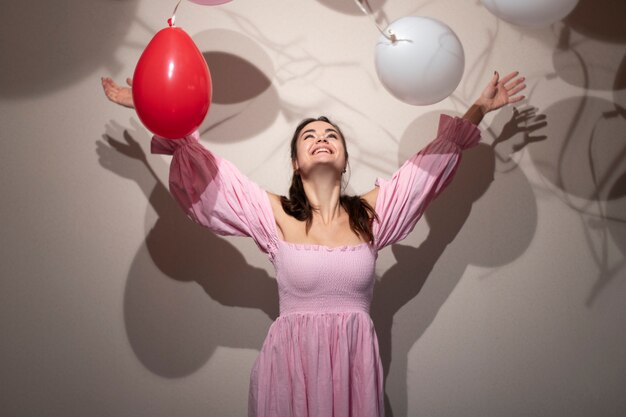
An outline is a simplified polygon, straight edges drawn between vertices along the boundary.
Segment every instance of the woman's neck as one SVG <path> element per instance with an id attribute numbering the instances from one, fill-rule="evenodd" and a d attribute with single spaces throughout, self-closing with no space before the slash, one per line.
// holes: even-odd
<path id="1" fill-rule="evenodd" d="M 302 178 L 304 190 L 307 197 L 314 210 L 313 214 L 314 218 L 318 216 L 323 223 L 327 225 L 342 214 L 340 202 L 341 190 L 341 177 L 337 178 L 336 172 L 330 171 L 324 172 L 317 172 L 307 178 Z"/>

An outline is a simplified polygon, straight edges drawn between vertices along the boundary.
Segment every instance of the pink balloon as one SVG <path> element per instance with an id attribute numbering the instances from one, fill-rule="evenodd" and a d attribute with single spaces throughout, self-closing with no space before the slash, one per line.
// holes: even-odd
<path id="1" fill-rule="evenodd" d="M 233 0 L 190 0 L 191 2 L 202 5 L 206 5 L 213 6 L 223 4 L 229 2 Z"/>

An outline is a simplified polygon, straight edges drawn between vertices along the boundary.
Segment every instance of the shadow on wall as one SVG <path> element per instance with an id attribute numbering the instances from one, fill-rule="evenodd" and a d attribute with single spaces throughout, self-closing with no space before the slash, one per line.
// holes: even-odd
<path id="1" fill-rule="evenodd" d="M 271 126 L 278 116 L 281 107 L 278 93 L 271 80 L 274 73 L 272 61 L 263 49 L 255 42 L 246 36 L 230 30 L 222 29 L 212 29 L 197 34 L 192 38 L 202 52 L 211 72 L 213 88 L 212 104 L 207 117 L 200 127 L 201 136 L 212 142 L 225 143 L 237 142 L 254 137 Z M 204 135 L 210 131 L 211 135 Z"/>
<path id="2" fill-rule="evenodd" d="M 588 246 L 599 272 L 587 299 L 587 305 L 591 306 L 603 290 L 617 275 L 624 264 L 624 260 L 615 262 L 610 256 L 612 242 L 626 255 L 626 187 L 623 179 L 626 174 L 626 29 L 622 19 L 626 11 L 626 2 L 615 0 L 581 0 L 575 10 L 568 16 L 559 32 L 558 44 L 553 55 L 555 75 L 566 82 L 586 90 L 613 91 L 614 102 L 586 95 L 567 99 L 553 104 L 545 112 L 553 123 L 547 132 L 549 140 L 531 149 L 530 154 L 537 168 L 551 185 L 562 192 L 559 196 L 565 204 L 578 213 L 585 230 Z"/>
<path id="3" fill-rule="evenodd" d="M 512 160 L 499 158 L 492 146 L 482 144 L 465 151 L 454 179 L 450 185 L 428 208 L 425 215 L 430 229 L 426 238 L 417 248 L 404 245 L 393 245 L 392 250 L 397 263 L 384 274 L 375 287 L 372 315 L 379 338 L 387 385 L 393 386 L 395 390 L 386 392 L 386 416 L 407 416 L 408 399 L 407 384 L 407 357 L 410 350 L 430 325 L 470 264 L 491 267 L 502 266 L 514 261 L 527 249 L 534 235 L 537 223 L 536 201 L 530 185 L 524 174 Z M 543 119 L 532 112 L 513 113 L 511 120 L 505 121 L 508 112 L 501 111 L 494 122 L 494 126 L 509 126 L 496 140 L 496 144 L 525 135 L 545 126 Z M 401 141 L 400 160 L 404 160 L 415 151 L 415 138 L 436 124 L 438 114 L 430 113 L 414 121 L 406 131 Z M 433 281 L 422 295 L 422 289 L 429 275 Z M 401 320 L 396 314 L 400 309 L 404 310 L 402 316 L 411 320 Z"/>
<path id="4" fill-rule="evenodd" d="M 626 31 L 624 24 L 620 22 L 619 30 L 625 33 L 621 35 L 615 33 L 610 36 L 603 36 L 595 37 L 593 33 L 580 33 L 578 24 L 584 23 L 582 16 L 578 16 L 575 21 L 567 20 L 565 25 L 558 31 L 558 43 L 553 55 L 553 62 L 556 74 L 559 78 L 572 85 L 586 89 L 606 90 L 607 91 L 624 89 L 624 72 L 618 70 L 624 66 L 624 55 L 626 51 Z M 621 2 L 621 7 L 626 14 L 626 2 Z M 607 28 L 611 29 L 610 20 L 606 20 Z M 611 14 L 618 12 L 610 10 Z"/>
<path id="5" fill-rule="evenodd" d="M 590 253 L 599 271 L 595 283 L 591 283 L 586 305 L 591 306 L 609 282 L 615 279 L 626 263 L 624 259 L 611 259 L 612 245 L 616 246 L 622 254 L 626 253 L 626 206 L 624 184 L 620 179 L 626 174 L 626 55 L 626 29 L 622 17 L 626 11 L 626 2 L 618 0 L 580 0 L 577 7 L 564 21 L 553 26 L 557 43 L 552 55 L 554 70 L 532 88 L 544 88 L 551 83 L 562 81 L 585 90 L 612 91 L 613 101 L 584 94 L 557 102 L 544 109 L 551 125 L 545 132 L 547 140 L 529 147 L 529 154 L 537 169 L 546 180 L 549 189 L 570 208 L 579 214 Z M 516 27 L 526 35 L 532 36 L 537 33 L 530 28 Z"/>
<path id="6" fill-rule="evenodd" d="M 159 218 L 149 230 L 145 241 L 138 250 L 129 271 L 124 303 L 124 315 L 129 342 L 140 361 L 154 373 L 164 377 L 181 377 L 195 372 L 211 357 L 217 346 L 257 348 L 262 344 L 269 322 L 278 316 L 278 291 L 276 281 L 263 270 L 248 265 L 239 250 L 223 239 L 190 221 L 172 198 L 167 189 L 157 178 L 154 171 L 167 170 L 166 167 L 155 168 L 149 164 L 135 137 L 148 141 L 140 126 L 135 125 L 135 132 L 110 131 L 105 137 L 107 143 L 99 141 L 97 151 L 102 166 L 119 175 L 137 182 Z M 187 282 L 196 282 L 210 296 L 209 300 Z M 223 306 L 237 306 L 263 310 L 265 316 L 251 310 L 227 308 Z M 114 139 L 123 136 L 123 141 Z"/>
<path id="7" fill-rule="evenodd" d="M 137 251 L 128 275 L 124 304 L 124 314 L 128 339 L 138 359 L 151 371 L 160 376 L 173 378 L 193 374 L 209 359 L 218 346 L 258 349 L 262 345 L 268 326 L 279 314 L 277 282 L 263 270 L 249 265 L 236 247 L 188 219 L 155 174 L 168 168 L 151 166 L 135 138 L 147 143 L 149 139 L 141 126 L 135 124 L 131 134 L 118 126 L 109 126 L 104 142 L 99 142 L 97 150 L 102 166 L 123 177 L 137 182 L 158 217 L 154 225 L 148 225 L 146 240 Z M 209 140 L 235 142 L 254 136 L 273 123 L 280 110 L 278 95 L 269 78 L 273 71 L 271 61 L 259 46 L 243 35 L 227 30 L 212 30 L 197 34 L 194 38 L 210 67 L 214 86 L 212 105 L 207 119 L 200 128 Z M 210 297 L 201 294 L 190 282 L 199 284 Z M 244 309 L 223 308 L 224 306 L 248 307 Z M 150 160 L 153 165 L 161 159 Z M 249 308 L 263 310 L 263 314 Z"/>
<path id="8" fill-rule="evenodd" d="M 614 183 L 611 188 L 608 196 L 611 203 L 607 205 L 606 217 L 607 221 L 610 225 L 609 230 L 614 241 L 620 250 L 624 259 L 626 259 L 626 196 L 626 170 Z M 613 268 L 606 268 L 606 278 L 611 279 L 615 274 L 610 270 Z M 598 291 L 604 284 L 602 277 L 598 282 L 599 287 Z M 590 301 L 593 300 L 595 294 L 593 290 L 590 295 Z"/>
<path id="9" fill-rule="evenodd" d="M 626 43 L 626 25 L 624 25 L 624 16 L 626 16 L 626 2 L 619 0 L 579 0 L 579 3 L 569 16 L 565 19 L 565 23 L 578 32 L 589 38 L 608 42 L 619 43 Z"/>
<path id="10" fill-rule="evenodd" d="M 138 251 L 130 268 L 124 302 L 124 314 L 129 341 L 138 359 L 154 373 L 164 377 L 181 377 L 195 372 L 209 359 L 218 346 L 258 349 L 264 341 L 269 325 L 279 314 L 277 282 L 263 270 L 249 265 L 236 247 L 188 219 L 155 174 L 167 168 L 153 168 L 135 138 L 148 141 L 143 129 L 136 123 L 131 134 L 118 126 L 110 126 L 104 141 L 98 143 L 98 152 L 102 166 L 123 177 L 136 181 L 158 216 L 156 223 L 148 226 L 147 238 Z M 200 128 L 203 138 L 215 142 L 235 142 L 254 137 L 271 125 L 281 110 L 285 110 L 271 81 L 274 70 L 270 59 L 260 46 L 249 38 L 234 31 L 220 29 L 202 32 L 194 36 L 194 40 L 203 53 L 211 71 L 214 87 L 211 107 L 208 117 Z M 199 283 L 209 297 L 196 290 L 189 282 Z M 224 308 L 224 306 L 247 307 L 243 309 Z"/>
<path id="11" fill-rule="evenodd" d="M 0 28 L 0 54 L 2 61 L 0 72 L 0 97 L 23 97 L 41 95 L 66 87 L 90 75 L 95 71 L 105 67 L 107 73 L 117 73 L 123 65 L 115 61 L 114 51 L 125 42 L 126 33 L 134 20 L 138 1 L 134 0 L 65 0 L 61 2 L 52 1 L 34 2 L 11 1 L 2 3 L 2 24 Z"/>
<path id="12" fill-rule="evenodd" d="M 626 174 L 626 119 L 620 113 L 615 111 L 615 103 L 599 98 L 585 96 L 571 98 L 557 102 L 545 110 L 551 123 L 547 130 L 548 140 L 530 148 L 530 155 L 536 167 L 551 186 L 561 191 L 558 195 L 567 206 L 579 214 L 586 236 L 588 246 L 598 270 L 596 282 L 591 285 L 586 305 L 591 306 L 604 288 L 614 279 L 619 277 L 619 272 L 624 263 L 623 259 L 616 262 L 610 257 L 612 239 L 622 253 L 626 254 L 625 238 L 626 232 L 626 190 L 623 178 Z"/>

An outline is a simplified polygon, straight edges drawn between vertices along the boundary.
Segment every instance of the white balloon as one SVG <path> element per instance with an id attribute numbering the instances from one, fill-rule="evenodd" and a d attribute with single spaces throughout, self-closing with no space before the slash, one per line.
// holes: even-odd
<path id="1" fill-rule="evenodd" d="M 564 18 L 574 9 L 579 0 L 482 0 L 483 5 L 494 15 L 508 22 L 516 25 L 536 27 L 547 26 Z"/>
<path id="2" fill-rule="evenodd" d="M 393 41 L 382 35 L 378 41 L 375 54 L 375 63 L 378 77 L 387 90 L 398 99 L 413 105 L 429 105 L 443 100 L 453 92 L 461 80 L 464 68 L 464 53 L 462 45 L 455 33 L 446 25 L 434 19 L 423 17 L 403 17 L 391 23 L 385 31 L 394 35 L 397 40 Z"/>

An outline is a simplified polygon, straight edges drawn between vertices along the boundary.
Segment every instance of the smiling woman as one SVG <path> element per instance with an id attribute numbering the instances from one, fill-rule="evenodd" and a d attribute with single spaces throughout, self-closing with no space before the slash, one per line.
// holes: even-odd
<path id="1" fill-rule="evenodd" d="M 342 196 L 342 177 L 348 161 L 345 139 L 339 127 L 324 117 L 303 120 L 295 130 L 291 143 L 293 176 L 288 198 L 267 192 L 245 176 L 232 164 L 201 146 L 198 132 L 177 141 L 153 137 L 152 153 L 173 155 L 170 173 L 170 191 L 189 217 L 217 234 L 251 237 L 274 265 L 278 284 L 280 315 L 272 325 L 251 373 L 249 396 L 249 417 L 319 417 L 342 416 L 378 417 L 384 416 L 383 374 L 376 333 L 369 314 L 374 284 L 374 272 L 378 251 L 405 238 L 412 230 L 428 205 L 452 179 L 460 161 L 462 151 L 478 143 L 480 135 L 477 125 L 486 113 L 524 98 L 517 95 L 524 87 L 523 79 L 513 72 L 502 79 L 496 72 L 480 97 L 462 118 L 441 115 L 437 137 L 426 147 L 409 158 L 389 180 L 378 179 L 370 192 L 360 196 Z M 103 79 L 103 86 L 108 97 L 119 104 L 131 106 L 129 88 L 119 87 L 109 79 Z"/>
<path id="2" fill-rule="evenodd" d="M 339 127 L 327 118 L 322 116 L 316 119 L 312 118 L 305 119 L 297 127 L 290 143 L 292 165 L 294 170 L 289 191 L 289 198 L 281 196 L 280 201 L 283 210 L 291 217 L 299 221 L 305 221 L 304 237 L 297 228 L 279 226 L 279 231 L 284 239 L 285 232 L 296 241 L 307 242 L 307 235 L 312 227 L 314 209 L 319 206 L 319 201 L 325 191 L 316 185 L 325 183 L 321 180 L 314 180 L 316 176 L 331 176 L 330 181 L 341 184 L 341 176 L 345 173 L 348 162 L 348 154 L 345 139 Z M 371 205 L 365 200 L 356 196 L 339 195 L 340 209 L 348 214 L 349 226 L 354 235 L 349 239 L 351 243 L 369 242 L 373 240 L 371 229 L 371 220 L 375 218 L 375 212 Z M 286 217 L 283 223 L 289 223 L 289 217 Z M 333 188 L 331 192 L 342 191 Z M 275 200 L 276 196 L 269 195 Z"/>

